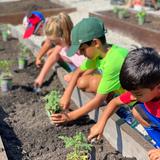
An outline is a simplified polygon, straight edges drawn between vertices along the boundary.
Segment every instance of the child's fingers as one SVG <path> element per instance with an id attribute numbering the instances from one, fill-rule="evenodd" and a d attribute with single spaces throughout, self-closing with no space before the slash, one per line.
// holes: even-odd
<path id="1" fill-rule="evenodd" d="M 96 134 L 92 134 L 91 131 L 88 136 L 88 140 L 90 141 L 98 136 Z"/>
<path id="2" fill-rule="evenodd" d="M 52 119 L 53 123 L 57 124 L 61 124 L 65 122 L 63 121 L 53 121 Z"/>
<path id="3" fill-rule="evenodd" d="M 61 118 L 62 116 L 62 114 L 53 114 L 52 113 L 51 118 L 56 119 L 57 118 Z"/>
<path id="4" fill-rule="evenodd" d="M 103 135 L 99 134 L 98 133 L 97 140 L 100 140 L 102 136 Z"/>

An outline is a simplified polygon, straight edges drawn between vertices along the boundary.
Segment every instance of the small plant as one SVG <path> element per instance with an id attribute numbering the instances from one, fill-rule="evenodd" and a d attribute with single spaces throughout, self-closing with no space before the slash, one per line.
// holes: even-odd
<path id="1" fill-rule="evenodd" d="M 59 138 L 63 140 L 65 144 L 66 149 L 67 148 L 71 148 L 72 150 L 71 152 L 67 154 L 67 158 L 65 159 L 70 160 L 88 160 L 89 158 L 89 151 L 91 151 L 92 147 L 92 145 L 88 143 L 86 138 L 84 134 L 80 132 L 77 132 L 75 136 L 71 137 L 63 136 L 59 136 Z"/>
<path id="2" fill-rule="evenodd" d="M 12 75 L 10 69 L 11 71 L 11 67 L 13 63 L 14 62 L 7 60 L 1 60 L 0 63 L 0 68 L 2 72 L 0 78 L 0 83 L 2 92 L 6 92 L 12 88 Z"/>
<path id="3" fill-rule="evenodd" d="M 29 48 L 24 45 L 20 43 L 19 45 L 20 51 L 18 61 L 19 69 L 23 69 L 27 66 L 28 60 L 28 58 L 30 51 L 31 50 L 27 49 Z"/>
<path id="4" fill-rule="evenodd" d="M 1 74 L 1 78 L 7 78 L 12 76 L 11 71 L 11 67 L 13 63 L 13 61 L 5 60 L 0 60 L 0 68 L 2 72 Z"/>
<path id="5" fill-rule="evenodd" d="M 146 15 L 147 15 L 145 10 L 141 10 L 143 11 L 139 11 L 136 15 L 136 16 L 138 19 L 138 23 L 139 25 L 143 25 L 144 24 Z"/>
<path id="6" fill-rule="evenodd" d="M 113 14 L 114 12 L 117 16 L 118 14 L 118 13 L 120 9 L 121 8 L 119 8 L 115 6 L 113 9 Z"/>
<path id="7" fill-rule="evenodd" d="M 126 9 L 120 8 L 118 11 L 118 15 L 119 19 L 122 19 L 128 17 L 128 11 Z"/>
<path id="8" fill-rule="evenodd" d="M 8 25 L 0 25 L 0 30 L 2 35 L 2 39 L 5 43 L 7 41 L 10 34 L 10 29 Z"/>
<path id="9" fill-rule="evenodd" d="M 59 92 L 55 90 L 52 91 L 44 97 L 45 102 L 46 100 L 45 108 L 49 116 L 50 116 L 54 113 L 58 113 L 62 110 L 61 109 L 59 105 L 59 101 L 60 97 L 61 97 Z"/>
<path id="10" fill-rule="evenodd" d="M 21 43 L 20 42 L 18 48 L 19 46 L 20 50 L 19 57 L 24 58 L 28 58 L 30 52 L 29 48 Z"/>

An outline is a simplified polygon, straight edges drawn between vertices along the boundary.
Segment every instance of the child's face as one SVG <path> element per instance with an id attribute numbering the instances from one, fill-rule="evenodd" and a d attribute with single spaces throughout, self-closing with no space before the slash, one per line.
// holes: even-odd
<path id="1" fill-rule="evenodd" d="M 137 100 L 141 102 L 148 102 L 153 100 L 157 98 L 160 98 L 160 87 L 157 86 L 152 89 L 145 88 L 141 89 L 138 89 L 130 92 L 132 93 L 134 97 L 136 97 Z"/>
<path id="2" fill-rule="evenodd" d="M 79 49 L 81 55 L 83 55 L 89 59 L 92 59 L 93 60 L 97 58 L 98 55 L 99 57 L 100 53 L 99 54 L 100 51 L 96 46 L 93 41 L 92 44 L 90 46 L 86 44 L 82 44 Z"/>

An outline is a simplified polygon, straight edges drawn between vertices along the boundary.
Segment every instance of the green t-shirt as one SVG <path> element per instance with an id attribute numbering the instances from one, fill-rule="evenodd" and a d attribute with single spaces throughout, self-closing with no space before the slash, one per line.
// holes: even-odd
<path id="1" fill-rule="evenodd" d="M 102 94 L 107 94 L 113 91 L 117 93 L 121 93 L 123 92 L 123 88 L 122 90 L 119 80 L 119 76 L 122 64 L 123 64 L 125 58 L 128 54 L 128 50 L 124 48 L 118 47 L 120 46 L 113 45 L 109 50 L 104 58 L 97 57 L 95 60 L 87 59 L 85 59 L 80 67 L 81 70 L 96 69 L 98 69 L 102 74 L 102 78 L 98 87 L 97 92 L 97 93 Z"/>

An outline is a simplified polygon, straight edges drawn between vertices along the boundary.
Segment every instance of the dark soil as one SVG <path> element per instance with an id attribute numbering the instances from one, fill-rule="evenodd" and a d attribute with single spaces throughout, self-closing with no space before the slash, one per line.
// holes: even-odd
<path id="1" fill-rule="evenodd" d="M 32 8 L 35 10 L 44 9 L 58 8 L 62 8 L 62 6 L 58 4 L 54 3 L 52 3 L 48 0 L 23 0 L 19 1 L 13 2 L 8 2 L 0 3 L 0 14 L 2 14 L 11 13 L 9 14 L 16 12 L 22 12 L 26 11 L 25 12 Z"/>
<path id="2" fill-rule="evenodd" d="M 9 160 L 64 160 L 67 152 L 62 141 L 57 137 L 60 135 L 64 135 L 71 136 L 75 135 L 75 133 L 80 131 L 86 134 L 88 133 L 89 128 L 93 125 L 93 121 L 86 116 L 74 122 L 67 125 L 57 127 L 51 123 L 45 111 L 44 106 L 43 96 L 47 94 L 50 90 L 54 89 L 59 90 L 62 92 L 63 90 L 62 86 L 59 81 L 56 74 L 51 71 L 46 82 L 43 87 L 41 94 L 37 94 L 33 92 L 32 85 L 35 78 L 39 72 L 34 65 L 34 58 L 30 57 L 29 65 L 26 70 L 18 71 L 16 62 L 13 67 L 14 82 L 13 89 L 9 92 L 5 94 L 1 93 L 0 98 L 0 134 L 2 138 L 7 154 Z M 104 139 L 95 145 L 96 153 L 93 149 L 93 153 L 96 154 L 96 160 L 136 160 L 133 158 L 125 158 L 118 152 L 113 149 L 105 139 Z M 3 43 L 0 38 L 0 43 L 4 48 L 6 50 L 0 51 L 1 59 L 9 59 L 16 60 L 19 50 L 17 47 L 18 43 L 16 39 L 11 38 L 7 43 Z M 75 106 L 72 102 L 71 107 Z"/>
<path id="3" fill-rule="evenodd" d="M 150 30 L 154 30 L 159 32 L 160 20 L 160 18 L 157 16 L 149 14 L 147 14 L 146 19 L 144 25 L 140 26 L 139 24 L 139 27 L 143 27 Z M 129 11 L 128 16 L 125 18 L 121 20 L 123 21 L 127 21 L 125 22 L 129 23 L 133 24 L 138 25 L 137 16 L 136 18 L 136 13 Z M 114 11 L 101 11 L 103 12 L 99 12 L 103 15 L 107 15 L 114 18 L 118 18 L 116 14 L 114 13 L 112 12 Z"/>

